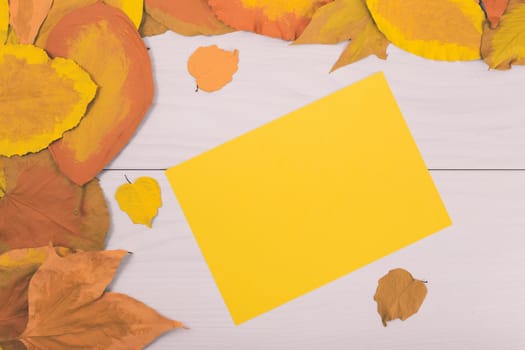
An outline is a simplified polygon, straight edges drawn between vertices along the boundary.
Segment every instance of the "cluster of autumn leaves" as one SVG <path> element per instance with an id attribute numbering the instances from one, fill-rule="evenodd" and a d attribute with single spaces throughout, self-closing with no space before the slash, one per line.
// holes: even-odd
<path id="1" fill-rule="evenodd" d="M 513 64 L 525 64 L 525 2 L 521 0 L 454 0 L 432 1 L 408 0 L 302 0 L 288 1 L 266 0 L 205 0 L 185 1 L 145 0 L 146 14 L 141 31 L 145 35 L 161 34 L 168 29 L 184 35 L 216 35 L 242 30 L 291 41 L 296 44 L 333 44 L 351 40 L 331 70 L 337 69 L 373 54 L 383 59 L 387 57 L 386 49 L 390 42 L 407 51 L 420 56 L 435 60 L 458 61 L 483 59 L 491 69 L 508 69 Z"/>
<path id="2" fill-rule="evenodd" d="M 108 206 L 96 176 L 119 152 L 131 137 L 152 103 L 154 89 L 150 58 L 138 30 L 143 14 L 143 1 L 47 0 L 0 0 L 0 100 L 0 120 L 3 126 L 0 131 L 0 349 L 141 349 L 167 330 L 182 327 L 181 323 L 166 318 L 142 303 L 124 294 L 105 292 L 121 261 L 129 254 L 125 251 L 103 251 L 110 224 Z"/>

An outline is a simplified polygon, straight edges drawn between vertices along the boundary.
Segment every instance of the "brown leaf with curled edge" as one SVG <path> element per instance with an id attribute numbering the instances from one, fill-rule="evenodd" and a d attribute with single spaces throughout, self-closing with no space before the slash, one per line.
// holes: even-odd
<path id="1" fill-rule="evenodd" d="M 182 323 L 165 318 L 144 304 L 124 294 L 104 291 L 111 281 L 122 259 L 128 253 L 121 250 L 114 251 L 81 252 L 61 258 L 52 251 L 47 259 L 34 275 L 30 282 L 28 295 L 29 315 L 27 327 L 18 338 L 29 350 L 51 349 L 55 350 L 86 349 L 137 350 L 143 348 L 163 333 L 175 328 L 183 327 Z"/>
<path id="2" fill-rule="evenodd" d="M 404 321 L 413 314 L 417 313 L 425 298 L 427 293 L 427 289 L 423 281 L 414 279 L 408 271 L 399 268 L 390 270 L 388 274 L 384 276 L 379 280 L 377 289 L 373 299 L 377 302 L 378 313 L 381 317 L 383 325 L 387 327 L 387 322 L 398 318 Z"/>
<path id="3" fill-rule="evenodd" d="M 188 36 L 201 35 L 219 35 L 235 31 L 236 30 L 226 25 L 215 16 L 210 7 L 207 0 L 145 0 L 145 6 L 146 12 L 154 18 L 158 22 L 164 25 L 174 32 Z"/>
<path id="4" fill-rule="evenodd" d="M 50 250 L 46 245 L 46 247 L 19 249 L 12 250 L 0 255 L 0 348 L 7 349 L 15 346 L 16 341 L 9 345 L 10 341 L 20 335 L 24 330 L 26 326 L 28 317 L 28 307 L 27 294 L 30 279 L 47 257 Z M 57 254 L 64 256 L 71 253 L 71 250 L 64 248 L 54 248 Z"/>
<path id="5" fill-rule="evenodd" d="M 386 49 L 389 42 L 376 26 L 366 6 L 364 0 L 337 0 L 322 7 L 316 11 L 311 21 L 302 34 L 293 44 L 308 44 L 312 43 L 329 44 L 333 44 L 347 40 L 351 40 L 338 60 L 331 70 L 332 71 L 373 54 L 382 59 L 387 58 Z"/>
<path id="6" fill-rule="evenodd" d="M 0 199 L 0 254 L 10 249 L 37 247 L 46 245 L 51 242 L 55 245 L 84 250 L 103 250 L 106 234 L 109 228 L 109 212 L 101 189 L 98 180 L 94 180 L 84 186 L 79 186 L 73 183 L 59 172 L 48 151 L 46 150 L 35 154 L 31 154 L 21 157 L 1 158 L 5 180 L 5 193 Z"/>
<path id="7" fill-rule="evenodd" d="M 141 25 L 139 29 L 139 32 L 142 37 L 146 37 L 158 35 L 162 34 L 169 30 L 169 28 L 157 21 L 150 15 L 146 13 L 144 13 L 143 20 Z"/>

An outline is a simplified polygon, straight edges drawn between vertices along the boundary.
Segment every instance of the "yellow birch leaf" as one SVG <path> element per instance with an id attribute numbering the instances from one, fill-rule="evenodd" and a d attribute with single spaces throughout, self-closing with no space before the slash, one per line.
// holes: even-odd
<path id="1" fill-rule="evenodd" d="M 414 279 L 408 271 L 399 268 L 390 270 L 388 274 L 384 276 L 379 280 L 377 289 L 373 299 L 377 302 L 378 313 L 381 317 L 383 325 L 387 327 L 387 322 L 398 318 L 404 321 L 418 311 L 424 300 L 427 293 L 427 289 L 423 281 Z"/>
<path id="2" fill-rule="evenodd" d="M 482 56 L 484 60 L 490 68 L 503 70 L 511 68 L 511 65 L 525 65 L 525 3 L 521 0 L 511 0 L 503 16 L 500 18 L 499 25 L 496 29 L 491 29 L 488 23 L 485 23 L 481 49 Z"/>
<path id="3" fill-rule="evenodd" d="M 105 3 L 120 9 L 128 16 L 138 30 L 142 21 L 143 12 L 144 8 L 144 0 L 104 0 Z"/>
<path id="4" fill-rule="evenodd" d="M 395 45 L 411 53 L 430 59 L 450 61 L 465 60 L 475 60 L 480 58 L 480 46 L 483 22 L 485 21 L 485 15 L 477 1 L 453 0 L 430 0 L 426 1 L 414 0 L 366 0 L 369 9 L 380 31 Z"/>
<path id="5" fill-rule="evenodd" d="M 139 29 L 139 32 L 142 37 L 146 37 L 158 35 L 162 34 L 169 30 L 169 28 L 156 20 L 150 15 L 146 13 L 145 12 L 144 17 L 141 26 Z"/>
<path id="6" fill-rule="evenodd" d="M 25 154 L 31 152 L 37 152 L 45 148 L 52 142 L 62 137 L 64 132 L 73 128 L 78 124 L 83 116 L 90 101 L 94 98 L 97 87 L 88 74 L 71 60 L 60 58 L 50 59 L 44 50 L 30 45 L 5 45 L 0 48 L 0 69 L 3 73 L 0 77 L 0 106 L 0 155 L 8 156 Z"/>
<path id="7" fill-rule="evenodd" d="M 9 19 L 9 7 L 8 0 L 0 0 L 0 45 L 2 45 L 6 42 L 8 33 Z"/>
<path id="8" fill-rule="evenodd" d="M 135 182 L 122 185 L 118 188 L 115 194 L 115 198 L 119 204 L 121 210 L 127 213 L 131 220 L 136 224 L 143 224 L 151 228 L 152 220 L 157 214 L 158 210 L 162 205 L 160 187 L 155 179 L 148 177 L 139 177 Z"/>
<path id="9" fill-rule="evenodd" d="M 352 40 L 342 54 L 336 64 L 332 67 L 332 71 L 343 66 L 354 62 L 373 54 L 380 58 L 385 59 L 387 55 L 386 50 L 389 43 L 382 33 L 378 30 L 365 4 L 365 0 L 337 0 L 320 8 L 314 15 L 311 21 L 302 34 L 294 43 L 299 44 L 313 43 L 330 44 L 334 44 L 346 40 Z"/>

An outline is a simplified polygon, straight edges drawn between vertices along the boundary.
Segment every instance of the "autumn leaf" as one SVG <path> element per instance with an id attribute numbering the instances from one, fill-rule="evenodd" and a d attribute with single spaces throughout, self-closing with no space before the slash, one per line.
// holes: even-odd
<path id="1" fill-rule="evenodd" d="M 20 44 L 32 44 L 41 26 L 49 11 L 53 0 L 10 0 L 9 2 L 10 10 L 10 23 Z"/>
<path id="2" fill-rule="evenodd" d="M 36 40 L 35 45 L 36 45 L 42 48 L 46 48 L 47 39 L 51 31 L 58 22 L 67 14 L 75 9 L 79 9 L 84 7 L 98 2 L 98 0 L 53 0 L 52 6 L 44 22 L 41 27 Z"/>
<path id="3" fill-rule="evenodd" d="M 2 45 L 6 42 L 8 34 L 9 20 L 9 5 L 8 0 L 0 0 L 0 45 Z"/>
<path id="4" fill-rule="evenodd" d="M 4 343 L 20 335 L 24 330 L 26 326 L 28 317 L 28 307 L 27 294 L 30 279 L 40 266 L 46 259 L 50 250 L 48 246 L 44 247 L 11 250 L 1 255 L 0 256 L 0 349 Z M 57 254 L 64 256 L 71 253 L 71 250 L 64 248 L 54 248 Z"/>
<path id="5" fill-rule="evenodd" d="M 128 142 L 146 114 L 153 100 L 154 87 L 151 64 L 147 49 L 132 22 L 119 10 L 99 2 L 70 12 L 56 25 L 47 40 L 46 50 L 53 56 L 67 57 L 77 62 L 87 70 L 99 86 L 97 97 L 84 118 L 77 128 L 65 134 L 62 139 L 49 146 L 53 156 L 61 171 L 74 182 L 81 185 L 93 179 L 121 150 Z"/>
<path id="6" fill-rule="evenodd" d="M 144 6 L 144 0 L 104 0 L 104 3 L 118 8 L 124 12 L 134 24 L 136 28 L 139 28 L 142 21 Z"/>
<path id="7" fill-rule="evenodd" d="M 510 0 L 481 0 L 482 3 L 487 15 L 488 21 L 489 19 L 491 29 L 495 29 L 498 26 L 500 17 L 502 16 Z"/>
<path id="8" fill-rule="evenodd" d="M 145 5 L 147 13 L 153 17 L 158 22 L 175 32 L 183 35 L 190 36 L 203 34 L 204 35 L 216 35 L 228 33 L 234 31 L 234 29 L 226 25 L 216 18 L 209 6 L 207 0 L 194 0 L 190 1 L 184 0 L 146 0 Z"/>
<path id="9" fill-rule="evenodd" d="M 162 34 L 169 30 L 169 28 L 157 21 L 150 15 L 146 13 L 145 12 L 144 17 L 141 26 L 139 29 L 139 32 L 141 36 L 146 37 L 158 35 Z"/>
<path id="10" fill-rule="evenodd" d="M 316 9 L 334 0 L 305 0 L 291 1 L 269 0 L 209 0 L 208 2 L 216 16 L 225 23 L 230 26 L 239 30 L 249 31 L 268 36 L 288 40 L 294 40 L 299 37 L 310 21 Z"/>
<path id="11" fill-rule="evenodd" d="M 87 73 L 80 68 L 75 62 L 62 58 L 50 59 L 44 51 L 31 45 L 6 45 L 0 47 L 0 69 L 3 73 L 0 77 L 0 99 L 5 102 L 0 104 L 0 154 L 5 156 L 22 155 L 31 152 L 37 152 L 45 148 L 52 142 L 60 138 L 65 131 L 75 127 L 84 115 L 88 103 L 94 98 L 97 88 Z"/>
<path id="12" fill-rule="evenodd" d="M 408 271 L 398 268 L 399 269 L 390 270 L 388 274 L 384 276 L 379 280 L 377 289 L 373 299 L 377 302 L 378 313 L 381 317 L 384 326 L 387 327 L 387 322 L 398 318 L 404 321 L 418 311 L 424 300 L 427 293 L 427 289 L 423 281 L 415 280 Z"/>
<path id="13" fill-rule="evenodd" d="M 133 183 L 129 183 L 119 186 L 115 194 L 115 198 L 119 205 L 121 210 L 127 213 L 131 220 L 136 224 L 143 224 L 151 228 L 153 218 L 156 217 L 158 210 L 162 205 L 160 186 L 156 180 L 150 177 L 140 177 Z"/>
<path id="14" fill-rule="evenodd" d="M 238 50 L 228 51 L 221 49 L 215 45 L 204 47 L 199 47 L 190 57 L 187 64 L 189 73 L 196 79 L 198 88 L 208 92 L 219 90 L 228 83 L 232 81 L 232 77 L 238 68 Z"/>
<path id="15" fill-rule="evenodd" d="M 480 46 L 482 30 L 482 25 L 485 19 L 483 11 L 476 1 L 454 0 L 432 1 L 408 0 L 366 0 L 369 9 L 380 31 L 395 45 L 414 54 L 431 59 L 451 61 L 462 60 L 474 60 L 480 58 Z"/>
<path id="16" fill-rule="evenodd" d="M 64 257 L 60 257 L 51 251 L 47 259 L 33 276 L 30 282 L 28 295 L 29 315 L 27 325 L 24 331 L 18 338 L 29 350 L 51 349 L 55 350 L 88 349 L 136 350 L 141 349 L 163 333 L 172 329 L 182 327 L 182 323 L 165 318 L 144 304 L 128 296 L 119 293 L 105 292 L 105 289 L 111 281 L 122 259 L 128 252 L 121 251 L 81 252 Z"/>
<path id="17" fill-rule="evenodd" d="M 511 65 L 525 65 L 525 3 L 521 0 L 510 0 L 506 11 L 501 18 L 499 25 L 496 29 L 491 29 L 488 24 L 485 24 L 482 41 L 481 52 L 484 60 L 490 68 L 503 70 L 511 68 Z"/>
<path id="18" fill-rule="evenodd" d="M 5 194 L 0 200 L 0 254 L 10 249 L 45 246 L 51 242 L 55 245 L 84 250 L 96 250 L 103 249 L 105 239 L 109 226 L 109 214 L 102 191 L 97 180 L 94 180 L 83 187 L 74 184 L 59 172 L 47 150 L 36 154 L 32 154 L 21 157 L 2 158 L 3 170 L 5 177 Z"/>
<path id="19" fill-rule="evenodd" d="M 339 59 L 336 64 L 332 67 L 332 71 L 343 66 L 354 62 L 373 54 L 380 58 L 385 59 L 387 55 L 386 50 L 389 43 L 382 33 L 378 30 L 367 8 L 364 0 L 337 0 L 320 8 L 314 15 L 311 21 L 302 34 L 294 43 L 297 44 L 318 43 L 323 44 L 333 44 L 347 40 L 351 40 Z"/>

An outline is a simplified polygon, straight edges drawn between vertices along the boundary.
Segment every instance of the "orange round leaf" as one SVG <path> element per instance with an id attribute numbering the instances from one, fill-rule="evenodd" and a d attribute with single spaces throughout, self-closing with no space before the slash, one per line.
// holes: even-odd
<path id="1" fill-rule="evenodd" d="M 215 45 L 205 47 L 199 47 L 190 57 L 188 61 L 188 71 L 196 80 L 198 88 L 208 92 L 216 91 L 220 89 L 232 80 L 232 76 L 238 70 L 238 50 L 228 51 L 221 49 Z"/>
<path id="2" fill-rule="evenodd" d="M 127 143 L 144 117 L 152 102 L 154 90 L 151 65 L 147 50 L 134 25 L 123 12 L 113 7 L 99 2 L 70 12 L 60 20 L 48 37 L 46 48 L 51 55 L 70 58 L 86 69 L 99 86 L 98 94 L 84 118 L 77 128 L 65 133 L 63 138 L 49 147 L 54 158 L 62 172 L 76 183 L 82 185 L 96 176 L 120 151 Z"/>
<path id="3" fill-rule="evenodd" d="M 208 2 L 217 17 L 225 23 L 239 30 L 249 31 L 272 37 L 281 38 L 285 40 L 295 40 L 303 31 L 310 21 L 315 11 L 323 5 L 333 0 L 292 0 L 288 1 L 272 0 L 209 0 Z"/>

